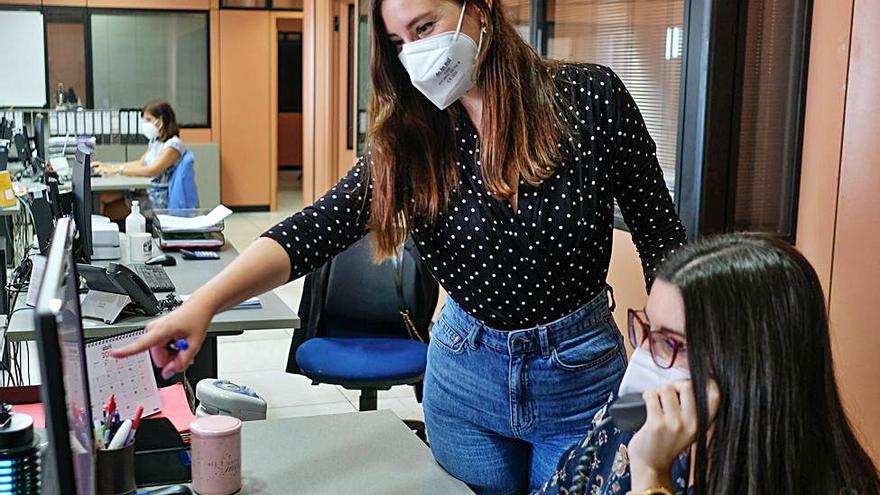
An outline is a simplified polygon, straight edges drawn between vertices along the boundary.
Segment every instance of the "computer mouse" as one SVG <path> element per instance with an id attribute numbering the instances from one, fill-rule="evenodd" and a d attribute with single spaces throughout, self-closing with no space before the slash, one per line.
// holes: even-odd
<path id="1" fill-rule="evenodd" d="M 173 256 L 164 253 L 151 258 L 144 263 L 150 265 L 175 266 L 177 262 Z"/>

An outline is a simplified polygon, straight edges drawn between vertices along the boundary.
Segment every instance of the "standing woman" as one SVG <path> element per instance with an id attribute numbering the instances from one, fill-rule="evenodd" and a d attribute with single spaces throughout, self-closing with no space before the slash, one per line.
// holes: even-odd
<path id="1" fill-rule="evenodd" d="M 124 175 L 151 178 L 150 186 L 147 190 L 147 194 L 132 198 L 140 200 L 142 211 L 148 212 L 154 209 L 167 209 L 169 182 L 175 166 L 179 163 L 186 150 L 179 136 L 180 132 L 174 110 L 168 102 L 160 100 L 148 102 L 142 109 L 142 133 L 148 140 L 147 150 L 138 160 L 117 164 L 108 164 L 98 161 L 93 162 L 94 170 L 103 175 Z M 124 199 L 120 193 L 101 197 L 102 206 L 106 209 L 112 209 L 114 202 L 118 204 Z M 111 218 L 118 218 L 109 211 Z M 126 216 L 126 211 L 119 218 Z M 127 206 L 121 205 L 127 210 Z"/>
<path id="2" fill-rule="evenodd" d="M 586 432 L 592 417 L 618 383 L 626 365 L 622 337 L 611 315 L 606 279 L 611 251 L 615 198 L 639 248 L 647 281 L 667 252 L 685 243 L 685 231 L 676 215 L 650 138 L 634 101 L 611 69 L 594 65 L 567 65 L 542 59 L 519 36 L 497 0 L 374 0 L 372 7 L 372 96 L 368 154 L 320 200 L 270 229 L 222 273 L 199 290 L 176 311 L 152 323 L 146 336 L 121 352 L 120 356 L 152 347 L 154 360 L 169 374 L 186 368 L 201 344 L 210 319 L 217 311 L 312 271 L 370 231 L 375 235 L 376 258 L 391 256 L 409 234 L 449 298 L 433 331 L 424 383 L 424 412 L 433 453 L 442 466 L 481 494 L 522 493 L 548 479 L 561 453 Z M 190 350 L 170 355 L 163 345 L 171 338 L 191 338 Z"/>

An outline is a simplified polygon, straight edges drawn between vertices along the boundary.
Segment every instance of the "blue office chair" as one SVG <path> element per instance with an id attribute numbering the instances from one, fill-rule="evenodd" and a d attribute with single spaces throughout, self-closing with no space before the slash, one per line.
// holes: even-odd
<path id="1" fill-rule="evenodd" d="M 405 384 L 414 385 L 417 400 L 421 402 L 421 385 L 426 365 L 428 331 L 439 294 L 439 287 L 425 265 L 411 240 L 406 243 L 399 257 L 375 265 L 368 235 L 306 278 L 302 301 L 299 311 L 302 327 L 294 333 L 287 368 L 288 372 L 307 376 L 316 384 L 335 384 L 351 390 L 360 390 L 359 410 L 377 410 L 377 391 Z M 413 428 L 424 437 L 424 426 L 417 422 L 406 422 Z M 407 312 L 413 324 L 408 330 L 400 311 Z"/>
<path id="2" fill-rule="evenodd" d="M 168 185 L 168 209 L 193 209 L 199 207 L 198 191 L 195 179 L 195 157 L 191 150 L 187 150 L 181 158 L 173 170 Z"/>

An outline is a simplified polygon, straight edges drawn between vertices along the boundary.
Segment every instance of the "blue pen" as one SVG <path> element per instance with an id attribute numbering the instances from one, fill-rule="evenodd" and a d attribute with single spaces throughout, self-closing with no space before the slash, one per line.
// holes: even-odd
<path id="1" fill-rule="evenodd" d="M 184 351 L 188 349 L 188 341 L 182 338 L 175 340 L 169 341 L 166 347 L 169 351 L 175 352 Z"/>
<path id="2" fill-rule="evenodd" d="M 112 425 L 110 435 L 110 437 L 114 436 L 119 427 L 121 423 L 121 420 L 120 415 L 118 410 L 114 412 Z M 108 443 L 109 445 L 109 441 L 108 439 Z"/>

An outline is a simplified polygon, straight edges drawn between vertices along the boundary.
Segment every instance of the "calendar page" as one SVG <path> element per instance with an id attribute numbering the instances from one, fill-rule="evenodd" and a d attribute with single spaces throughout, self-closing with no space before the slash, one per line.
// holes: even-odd
<path id="1" fill-rule="evenodd" d="M 120 348 L 132 342 L 144 334 L 144 329 L 130 332 L 102 339 L 91 341 L 86 344 L 86 353 L 93 418 L 102 418 L 103 407 L 113 393 L 122 419 L 134 418 L 138 406 L 144 406 L 143 417 L 161 412 L 161 403 L 150 357 L 148 351 L 123 359 L 116 359 L 109 354 L 112 349 Z"/>

